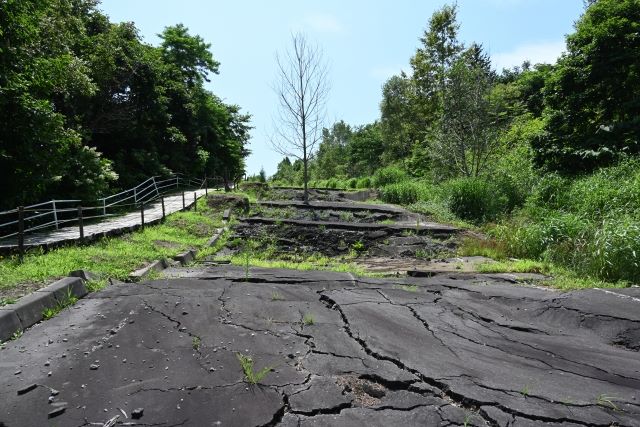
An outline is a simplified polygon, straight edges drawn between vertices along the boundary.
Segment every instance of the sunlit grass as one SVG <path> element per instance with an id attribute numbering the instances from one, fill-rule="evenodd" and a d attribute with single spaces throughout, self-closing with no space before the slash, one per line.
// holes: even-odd
<path id="1" fill-rule="evenodd" d="M 524 259 L 525 260 L 513 260 L 490 263 L 483 263 L 478 265 L 478 271 L 482 273 L 534 273 L 549 276 L 549 279 L 534 281 L 540 285 L 561 290 L 573 290 L 595 288 L 624 288 L 629 286 L 628 282 L 621 281 L 615 282 L 608 282 L 595 278 L 584 276 L 579 276 L 570 270 L 558 266 L 551 263 Z"/>
<path id="2" fill-rule="evenodd" d="M 189 249 L 203 246 L 221 223 L 211 215 L 211 211 L 207 209 L 205 201 L 201 200 L 198 204 L 198 211 L 178 212 L 168 216 L 165 223 L 146 227 L 142 230 L 118 237 L 102 239 L 90 245 L 65 247 L 52 250 L 46 253 L 41 250 L 30 251 L 25 257 L 22 263 L 15 257 L 3 259 L 0 263 L 0 289 L 9 288 L 22 283 L 44 283 L 68 275 L 70 271 L 81 269 L 89 270 L 101 278 L 90 285 L 95 289 L 100 289 L 106 283 L 107 277 L 122 280 L 126 279 L 131 271 L 141 267 L 151 261 L 162 258 L 170 258 Z"/>

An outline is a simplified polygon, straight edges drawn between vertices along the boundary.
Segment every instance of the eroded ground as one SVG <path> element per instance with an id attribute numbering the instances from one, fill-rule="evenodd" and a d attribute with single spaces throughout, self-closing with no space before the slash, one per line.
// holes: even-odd
<path id="1" fill-rule="evenodd" d="M 460 231 L 394 207 L 356 203 L 330 191 L 307 207 L 296 201 L 265 201 L 251 208 L 229 200 L 224 206 L 240 206 L 227 246 L 208 262 L 165 271 L 162 279 L 136 284 L 118 283 L 90 296 L 54 318 L 32 328 L 0 350 L 0 426 L 226 425 L 239 426 L 456 426 L 640 426 L 640 288 L 564 292 L 524 285 L 509 274 L 477 274 L 472 266 L 487 259 L 455 258 Z M 288 270 L 226 265 L 221 260 L 244 251 L 251 255 L 292 260 L 318 256 L 353 263 L 385 277 L 357 277 L 350 273 Z M 252 384 L 238 357 L 251 358 L 249 377 L 257 375 Z M 295 200 L 298 193 L 283 189 Z"/>

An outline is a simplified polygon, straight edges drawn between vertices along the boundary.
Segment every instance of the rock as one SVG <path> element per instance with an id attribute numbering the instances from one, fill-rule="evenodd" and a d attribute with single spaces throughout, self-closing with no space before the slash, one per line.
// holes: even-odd
<path id="1" fill-rule="evenodd" d="M 17 394 L 20 395 L 26 394 L 27 393 L 37 388 L 37 384 L 30 384 L 18 390 L 17 389 Z"/>
<path id="2" fill-rule="evenodd" d="M 134 419 L 138 419 L 142 418 L 144 410 L 143 408 L 135 408 L 131 413 L 131 418 Z"/>
<path id="3" fill-rule="evenodd" d="M 90 370 L 97 370 L 100 366 L 100 365 L 95 363 L 90 365 Z"/>
<path id="4" fill-rule="evenodd" d="M 53 410 L 48 413 L 48 418 L 52 418 L 58 416 L 62 414 L 66 411 L 66 406 L 61 406 Z"/>

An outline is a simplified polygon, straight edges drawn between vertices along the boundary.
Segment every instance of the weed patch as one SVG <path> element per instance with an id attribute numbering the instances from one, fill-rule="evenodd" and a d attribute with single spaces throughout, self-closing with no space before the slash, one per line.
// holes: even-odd
<path id="1" fill-rule="evenodd" d="M 265 367 L 258 371 L 254 371 L 254 362 L 252 358 L 241 353 L 236 353 L 237 357 L 241 366 L 244 376 L 245 381 L 251 384 L 257 384 L 265 378 L 269 372 L 270 372 L 274 369 L 271 367 Z"/>

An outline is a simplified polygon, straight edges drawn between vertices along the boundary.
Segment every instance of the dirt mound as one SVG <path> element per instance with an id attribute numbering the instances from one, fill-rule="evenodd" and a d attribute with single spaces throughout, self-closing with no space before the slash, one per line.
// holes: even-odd
<path id="1" fill-rule="evenodd" d="M 244 196 L 232 194 L 210 194 L 207 198 L 207 203 L 209 207 L 218 209 L 225 208 L 230 208 L 240 210 L 244 212 L 248 212 L 250 206 L 248 198 Z"/>

